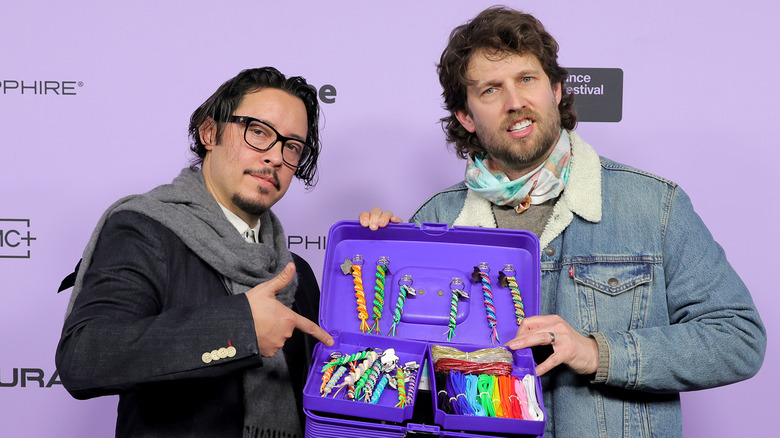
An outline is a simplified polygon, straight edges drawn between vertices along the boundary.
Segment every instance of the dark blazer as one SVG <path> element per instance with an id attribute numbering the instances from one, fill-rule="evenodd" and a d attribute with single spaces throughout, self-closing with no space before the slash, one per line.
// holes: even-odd
<path id="1" fill-rule="evenodd" d="M 75 398 L 82 399 L 119 393 L 116 436 L 215 437 L 243 436 L 243 402 L 242 371 L 262 365 L 249 304 L 244 294 L 231 295 L 218 273 L 199 258 L 169 229 L 140 213 L 123 211 L 110 216 L 101 232 L 91 265 L 85 274 L 83 287 L 65 324 L 56 354 L 56 362 L 62 384 Z M 315 340 L 296 330 L 283 349 L 288 365 L 302 423 L 301 396 Z M 310 266 L 297 255 L 293 255 L 299 280 L 293 310 L 316 322 L 319 308 L 319 288 Z M 205 363 L 203 354 L 230 345 L 236 348 L 236 356 Z"/>

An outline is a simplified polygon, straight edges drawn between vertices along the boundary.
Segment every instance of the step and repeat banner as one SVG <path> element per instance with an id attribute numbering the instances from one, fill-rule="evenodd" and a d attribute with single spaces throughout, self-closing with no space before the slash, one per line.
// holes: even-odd
<path id="1" fill-rule="evenodd" d="M 322 269 L 328 229 L 337 220 L 355 219 L 361 211 L 380 205 L 407 219 L 429 195 L 462 179 L 465 165 L 446 146 L 438 119 L 444 115 L 435 66 L 451 30 L 494 3 L 490 1 L 192 1 L 188 2 L 10 1 L 0 1 L 0 390 L 0 435 L 4 437 L 59 437 L 112 436 L 117 397 L 77 401 L 61 385 L 53 358 L 70 292 L 56 293 L 61 280 L 72 272 L 100 215 L 115 199 L 169 182 L 190 160 L 186 130 L 191 112 L 226 80 L 245 68 L 272 65 L 289 75 L 302 75 L 317 88 L 322 106 L 322 149 L 319 184 L 311 192 L 296 182 L 274 210 L 284 223 L 290 249 L 306 258 L 318 274 Z M 565 90 L 575 94 L 581 121 L 577 130 L 600 154 L 671 179 L 682 186 L 750 289 L 769 331 L 769 348 L 762 371 L 753 379 L 735 385 L 683 395 L 685 436 L 763 436 L 774 424 L 780 360 L 774 347 L 779 313 L 774 252 L 778 245 L 776 193 L 778 152 L 774 131 L 779 94 L 772 76 L 780 67 L 775 53 L 780 37 L 775 21 L 780 8 L 772 2 L 678 1 L 634 2 L 563 0 L 559 1 L 507 1 L 507 5 L 536 15 L 560 43 L 560 62 L 572 71 Z"/>

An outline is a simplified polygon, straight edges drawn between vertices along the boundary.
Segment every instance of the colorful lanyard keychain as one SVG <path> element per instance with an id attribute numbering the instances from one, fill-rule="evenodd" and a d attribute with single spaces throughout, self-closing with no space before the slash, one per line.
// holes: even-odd
<path id="1" fill-rule="evenodd" d="M 383 312 L 385 291 L 385 283 L 386 277 L 389 273 L 389 259 L 383 255 L 376 263 L 376 271 L 375 292 L 373 304 L 374 304 L 373 311 L 374 323 L 369 332 L 373 331 L 377 334 L 380 334 L 379 322 Z"/>
<path id="2" fill-rule="evenodd" d="M 399 281 L 399 292 L 394 315 L 393 322 L 389 335 L 394 337 L 397 336 L 397 326 L 401 319 L 405 303 L 407 296 L 416 297 L 416 292 L 412 287 L 413 281 L 410 274 L 405 274 Z"/>
<path id="3" fill-rule="evenodd" d="M 370 331 L 370 327 L 367 322 L 368 314 L 362 279 L 362 266 L 364 262 L 362 255 L 358 254 L 351 259 L 345 259 L 344 263 L 341 264 L 342 272 L 346 275 L 352 274 L 355 295 L 357 304 L 358 317 L 361 321 L 360 328 L 363 333 Z"/>
<path id="4" fill-rule="evenodd" d="M 465 292 L 463 281 L 457 277 L 453 277 L 450 286 L 452 292 L 450 308 L 449 325 L 449 329 L 447 333 L 447 340 L 451 341 L 455 334 L 457 313 L 459 300 L 461 298 L 470 299 L 469 295 Z"/>
<path id="5" fill-rule="evenodd" d="M 329 360 L 325 365 L 329 367 L 323 371 L 322 384 L 320 390 L 321 394 L 323 394 L 327 385 L 330 381 L 331 377 L 336 369 L 334 366 L 328 366 L 332 363 L 336 364 L 334 362 L 344 356 L 340 351 L 333 351 L 329 356 Z"/>
<path id="6" fill-rule="evenodd" d="M 344 380 L 341 384 L 337 386 L 338 389 L 334 395 L 334 397 L 339 393 L 344 386 L 347 386 L 347 392 L 345 397 L 349 400 L 353 400 L 355 397 L 355 385 L 365 372 L 371 368 L 373 364 L 379 358 L 380 351 L 376 349 L 367 349 L 369 352 L 365 359 L 356 367 L 353 365 L 351 372 Z"/>
<path id="7" fill-rule="evenodd" d="M 412 361 L 404 363 L 405 396 L 405 403 L 407 406 L 412 404 L 414 397 L 415 390 L 416 386 L 417 376 L 417 372 L 420 366 L 416 361 Z"/>
<path id="8" fill-rule="evenodd" d="M 516 272 L 512 264 L 508 264 L 504 266 L 503 270 L 499 272 L 499 284 L 503 287 L 508 287 L 511 291 L 515 312 L 515 314 L 518 326 L 520 325 L 525 317 L 524 306 L 516 278 Z"/>
<path id="9" fill-rule="evenodd" d="M 476 283 L 481 283 L 484 297 L 484 301 L 488 323 L 491 333 L 491 344 L 500 343 L 497 330 L 497 321 L 490 280 L 488 276 L 489 268 L 486 262 L 482 262 L 477 266 L 475 266 L 472 275 L 472 280 Z"/>

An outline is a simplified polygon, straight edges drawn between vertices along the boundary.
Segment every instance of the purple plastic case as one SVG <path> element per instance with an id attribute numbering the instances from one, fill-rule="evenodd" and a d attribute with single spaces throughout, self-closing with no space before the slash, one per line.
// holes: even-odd
<path id="1" fill-rule="evenodd" d="M 510 289 L 498 285 L 498 273 L 507 263 L 514 266 L 526 316 L 539 315 L 540 273 L 539 243 L 535 235 L 527 231 L 462 227 L 449 228 L 443 224 L 391 224 L 374 232 L 354 221 L 342 221 L 334 224 L 329 231 L 323 272 L 319 322 L 336 340 L 334 347 L 316 346 L 303 397 L 307 420 L 307 436 L 317 430 L 317 436 L 329 436 L 322 429 L 340 429 L 336 436 L 354 428 L 360 429 L 361 418 L 401 424 L 412 418 L 413 406 L 398 408 L 397 391 L 386 390 L 376 405 L 320 395 L 322 365 L 334 350 L 349 354 L 371 347 L 384 349 L 394 347 L 400 364 L 414 360 L 421 365 L 417 377 L 418 384 L 424 363 L 432 388 L 435 423 L 445 430 L 542 435 L 545 421 L 448 415 L 436 406 L 436 391 L 429 348 L 435 344 L 448 345 L 468 351 L 492 346 L 481 284 L 472 282 L 473 268 L 483 261 L 489 265 L 495 308 L 500 345 L 514 337 L 517 326 Z M 369 324 L 373 325 L 373 308 L 376 261 L 383 256 L 389 258 L 389 272 L 386 276 L 384 306 L 379 325 L 381 334 L 361 333 L 352 276 L 343 274 L 341 264 L 358 254 L 364 257 L 362 276 Z M 459 300 L 455 335 L 451 341 L 447 341 L 451 294 L 450 284 L 454 276 L 461 279 L 470 298 Z M 411 275 L 417 296 L 407 297 L 395 337 L 389 336 L 400 288 L 399 281 L 406 274 Z M 533 374 L 535 365 L 529 349 L 514 352 L 513 375 Z M 388 424 L 381 424 L 382 432 L 379 436 L 389 436 Z M 536 378 L 538 401 L 542 404 L 540 382 Z M 399 427 L 430 427 L 410 424 L 391 426 L 393 430 Z M 365 422 L 366 432 L 381 425 Z M 328 418 L 327 413 L 351 418 Z M 416 401 L 418 394 L 410 394 Z"/>

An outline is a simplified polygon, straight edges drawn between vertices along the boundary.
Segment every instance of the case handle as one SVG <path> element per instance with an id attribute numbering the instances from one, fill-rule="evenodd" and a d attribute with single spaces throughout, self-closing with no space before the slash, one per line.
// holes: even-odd
<path id="1" fill-rule="evenodd" d="M 437 236 L 443 234 L 447 232 L 449 228 L 446 223 L 422 223 L 420 227 L 422 231 L 429 235 Z"/>

